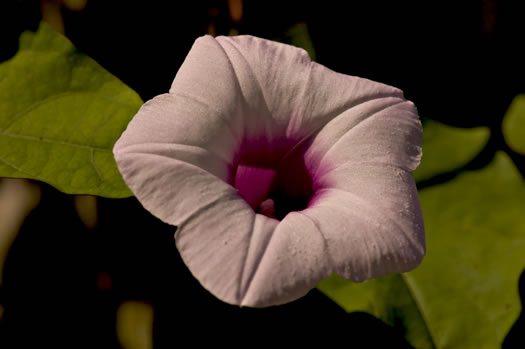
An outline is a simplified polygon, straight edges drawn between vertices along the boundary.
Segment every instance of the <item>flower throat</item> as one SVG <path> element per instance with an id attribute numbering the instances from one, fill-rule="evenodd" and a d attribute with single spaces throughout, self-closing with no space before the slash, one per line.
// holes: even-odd
<path id="1" fill-rule="evenodd" d="M 256 212 L 275 219 L 281 220 L 289 213 L 295 211 L 300 211 L 306 208 L 313 194 L 312 185 L 312 179 L 305 166 L 297 166 L 292 169 L 288 168 L 284 169 L 261 168 L 254 166 L 243 164 L 239 164 L 235 174 L 235 180 L 233 184 L 243 198 L 252 208 Z"/>

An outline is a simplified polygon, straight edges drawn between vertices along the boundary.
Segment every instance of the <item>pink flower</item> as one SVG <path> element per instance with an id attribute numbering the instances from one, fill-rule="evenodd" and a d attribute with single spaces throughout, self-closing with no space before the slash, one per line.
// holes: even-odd
<path id="1" fill-rule="evenodd" d="M 286 303 L 303 296 L 321 280 L 334 272 L 347 279 L 362 281 L 395 272 L 409 271 L 420 263 L 425 252 L 424 229 L 419 201 L 412 173 L 420 162 L 422 130 L 414 105 L 403 98 L 402 91 L 373 81 L 337 73 L 310 60 L 302 49 L 249 36 L 213 38 L 205 35 L 196 41 L 176 76 L 169 93 L 158 96 L 144 104 L 115 145 L 114 152 L 118 166 L 127 184 L 145 208 L 163 221 L 178 227 L 175 235 L 176 245 L 185 263 L 202 285 L 221 300 L 233 304 L 258 307 Z"/>

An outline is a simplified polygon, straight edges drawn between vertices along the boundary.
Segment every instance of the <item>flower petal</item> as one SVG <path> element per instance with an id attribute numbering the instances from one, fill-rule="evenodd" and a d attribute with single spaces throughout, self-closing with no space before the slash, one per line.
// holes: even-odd
<path id="1" fill-rule="evenodd" d="M 355 108 L 343 113 L 329 122 L 314 138 L 305 154 L 305 160 L 311 172 L 315 178 L 332 169 L 350 162 L 356 164 L 375 163 L 398 167 L 407 171 L 413 171 L 419 165 L 422 154 L 422 127 L 413 103 L 400 98 L 381 98 L 364 103 Z"/>
<path id="2" fill-rule="evenodd" d="M 404 99 L 388 97 L 365 102 L 331 120 L 306 146 L 303 160 L 312 175 L 315 195 L 304 214 L 314 220 L 326 238 L 329 252 L 334 262 L 334 270 L 342 276 L 355 281 L 361 281 L 382 276 L 394 272 L 406 272 L 419 265 L 425 253 L 425 238 L 423 221 L 416 186 L 411 172 L 418 166 L 421 156 L 422 129 L 414 105 Z"/>
<path id="3" fill-rule="evenodd" d="M 425 241 L 423 221 L 416 187 L 411 173 L 393 166 L 374 163 L 354 166 L 346 165 L 336 169 L 319 180 L 326 188 L 317 191 L 308 208 L 302 211 L 289 213 L 277 226 L 264 255 L 243 300 L 243 305 L 262 306 L 285 303 L 303 296 L 321 280 L 334 272 L 352 281 L 363 281 L 395 272 L 406 272 L 419 265 L 425 253 Z"/>
<path id="4" fill-rule="evenodd" d="M 165 221 L 178 226 L 175 236 L 177 248 L 190 270 L 203 286 L 224 302 L 240 305 L 251 275 L 256 268 L 274 229 L 278 221 L 255 213 L 239 195 L 233 187 L 214 175 L 192 164 L 162 155 L 136 152 L 120 152 L 118 156 L 119 166 L 131 190 L 138 195 L 139 199 L 146 209 Z"/>
<path id="5" fill-rule="evenodd" d="M 311 61 L 306 51 L 299 48 L 250 36 L 238 36 L 234 37 L 217 37 L 217 41 L 224 50 L 238 79 L 238 83 L 246 108 L 244 116 L 244 138 L 250 140 L 258 139 L 258 143 L 275 152 L 276 143 L 288 147 L 316 132 L 332 119 L 343 112 L 367 101 L 385 97 L 393 97 L 402 98 L 402 91 L 393 87 L 365 79 L 337 73 L 321 65 Z"/>
<path id="6" fill-rule="evenodd" d="M 302 212 L 316 222 L 326 239 L 328 252 L 333 260 L 334 271 L 345 278 L 357 281 L 361 281 L 382 276 L 394 272 L 406 272 L 419 265 L 425 253 L 425 241 L 423 221 L 416 187 L 411 173 L 393 166 L 386 166 L 378 164 L 360 164 L 342 166 L 326 175 L 321 181 L 323 186 L 325 180 L 331 184 L 318 191 L 307 209 Z"/>
<path id="7" fill-rule="evenodd" d="M 258 307 L 287 303 L 303 296 L 314 287 L 320 281 L 333 272 L 332 263 L 324 236 L 314 221 L 300 212 L 291 212 L 277 226 L 253 276 L 249 287 L 242 301 L 242 305 Z"/>

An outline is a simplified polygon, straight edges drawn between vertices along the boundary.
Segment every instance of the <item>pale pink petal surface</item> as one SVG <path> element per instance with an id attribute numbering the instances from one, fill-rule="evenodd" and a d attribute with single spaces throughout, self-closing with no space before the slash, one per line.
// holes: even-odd
<path id="1" fill-rule="evenodd" d="M 178 227 L 175 237 L 177 247 L 190 270 L 206 289 L 225 302 L 249 306 L 265 306 L 285 303 L 303 296 L 322 279 L 334 272 L 352 280 L 361 281 L 394 272 L 408 271 L 419 264 L 425 252 L 424 228 L 417 193 L 411 172 L 418 166 L 421 155 L 421 126 L 413 103 L 404 100 L 401 90 L 368 80 L 336 73 L 310 60 L 305 50 L 249 36 L 211 38 L 206 35 L 196 41 L 179 71 L 169 92 L 146 103 L 130 123 L 114 148 L 117 164 L 127 184 L 145 208 L 162 220 Z"/>

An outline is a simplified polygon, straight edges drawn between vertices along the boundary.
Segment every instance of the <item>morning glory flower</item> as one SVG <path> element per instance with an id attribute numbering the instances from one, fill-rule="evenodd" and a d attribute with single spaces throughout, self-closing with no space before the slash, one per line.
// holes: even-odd
<path id="1" fill-rule="evenodd" d="M 175 241 L 184 262 L 203 286 L 222 301 L 237 305 L 259 307 L 286 303 L 303 296 L 321 280 L 334 272 L 349 280 L 362 281 L 395 272 L 405 272 L 417 267 L 425 253 L 424 229 L 419 201 L 412 173 L 419 163 L 421 156 L 422 129 L 414 104 L 404 99 L 402 90 L 362 78 L 340 74 L 310 60 L 306 52 L 298 48 L 250 36 L 218 37 L 205 36 L 197 39 L 176 76 L 168 93 L 157 96 L 143 105 L 113 148 L 116 161 L 126 183 L 145 208 L 164 222 L 176 226 Z"/>

